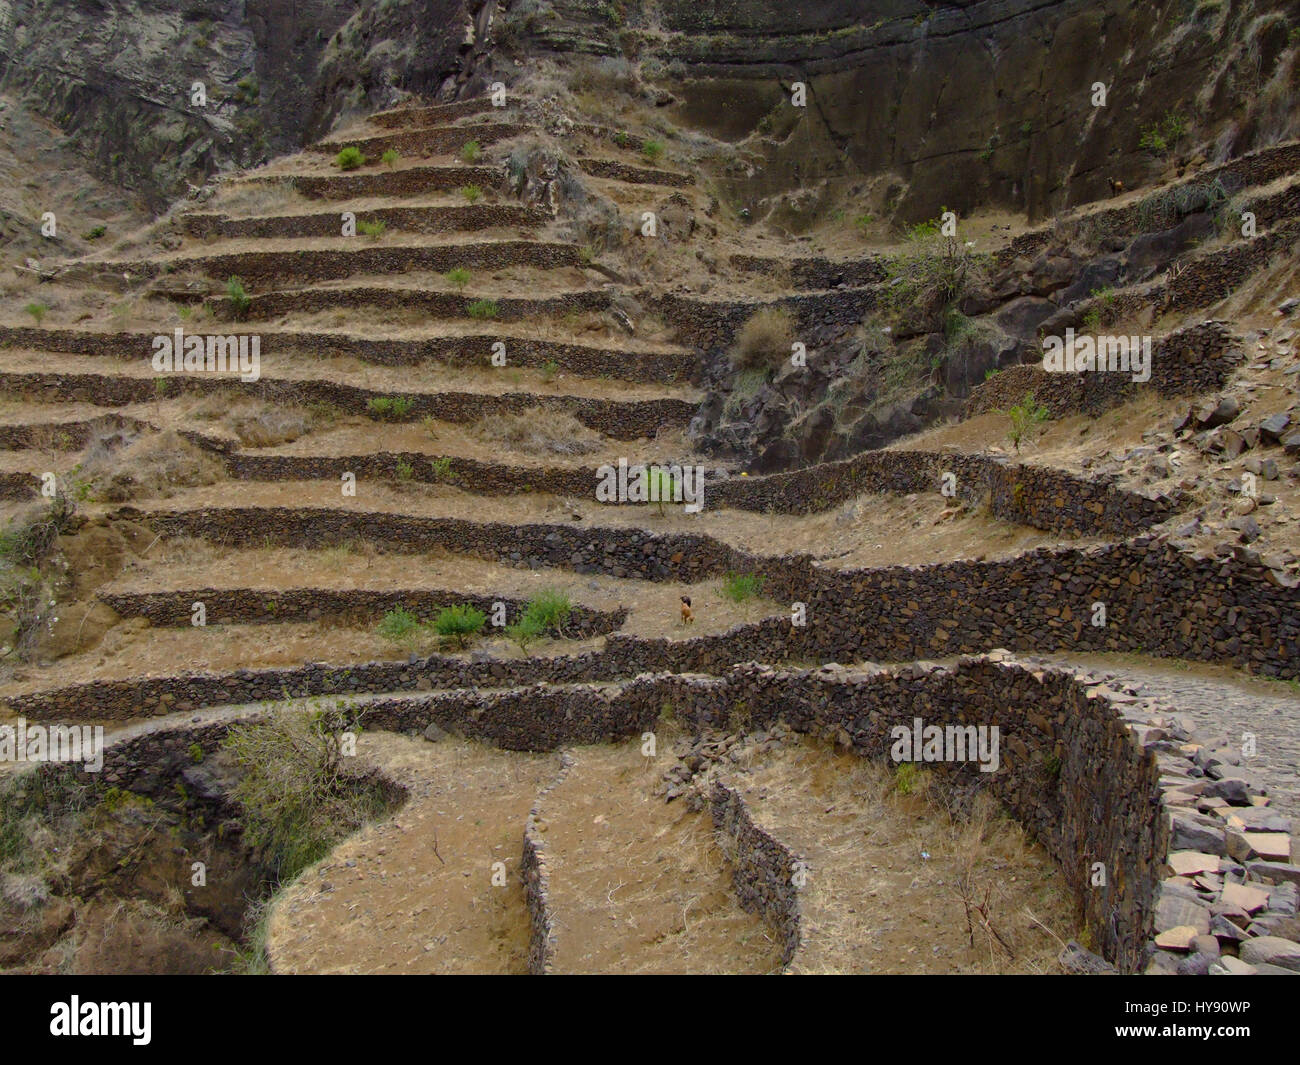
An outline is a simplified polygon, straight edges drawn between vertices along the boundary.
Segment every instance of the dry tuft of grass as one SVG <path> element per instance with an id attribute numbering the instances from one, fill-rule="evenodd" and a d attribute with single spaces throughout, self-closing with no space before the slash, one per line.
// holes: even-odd
<path id="1" fill-rule="evenodd" d="M 794 338 L 793 322 L 789 311 L 779 307 L 764 307 L 754 313 L 740 330 L 728 355 L 732 366 L 737 371 L 776 369 L 790 353 Z"/>
<path id="2" fill-rule="evenodd" d="M 481 420 L 475 427 L 475 432 L 486 443 L 519 453 L 532 454 L 546 453 L 570 455 L 590 454 L 601 448 L 601 436 L 569 414 L 533 409 L 518 413 L 495 416 Z"/>
<path id="3" fill-rule="evenodd" d="M 225 478 L 225 468 L 219 459 L 195 446 L 171 429 L 156 433 L 140 433 L 122 430 L 100 433 L 91 438 L 83 455 L 79 471 L 88 483 L 92 495 L 110 502 L 120 502 L 150 496 L 170 496 L 178 488 L 212 484 Z"/>

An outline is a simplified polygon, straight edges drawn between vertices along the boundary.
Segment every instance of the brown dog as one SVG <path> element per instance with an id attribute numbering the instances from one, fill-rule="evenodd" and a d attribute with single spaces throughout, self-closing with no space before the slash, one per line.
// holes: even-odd
<path id="1" fill-rule="evenodd" d="M 681 615 L 681 620 L 683 625 L 694 623 L 694 618 L 691 606 L 691 599 L 685 595 L 680 598 L 681 605 L 680 609 Z"/>
<path id="2" fill-rule="evenodd" d="M 1121 195 L 1124 191 L 1124 186 L 1122 181 L 1112 178 L 1108 179 L 1112 195 Z"/>

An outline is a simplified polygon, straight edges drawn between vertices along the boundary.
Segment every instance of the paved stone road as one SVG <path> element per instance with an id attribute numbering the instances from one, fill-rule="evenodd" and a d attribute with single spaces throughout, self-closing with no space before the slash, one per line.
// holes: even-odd
<path id="1" fill-rule="evenodd" d="M 1293 693 L 1284 685 L 1272 685 L 1252 677 L 1211 677 L 1154 662 L 1139 664 L 1119 663 L 1102 657 L 1052 655 L 1033 658 L 1082 668 L 1133 686 L 1139 694 L 1150 696 L 1186 715 L 1207 738 L 1226 734 L 1233 746 L 1240 747 L 1242 732 L 1255 733 L 1258 754 L 1242 764 L 1258 773 L 1275 806 L 1294 818 L 1300 818 L 1300 693 Z"/>

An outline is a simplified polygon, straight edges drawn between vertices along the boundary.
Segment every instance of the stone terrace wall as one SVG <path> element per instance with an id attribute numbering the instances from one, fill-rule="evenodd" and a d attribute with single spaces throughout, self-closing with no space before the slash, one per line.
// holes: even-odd
<path id="1" fill-rule="evenodd" d="M 783 968 L 790 966 L 802 944 L 800 891 L 793 881 L 794 868 L 799 856 L 755 824 L 740 794 L 720 781 L 714 780 L 709 796 L 710 812 L 714 826 L 722 838 L 723 846 L 733 870 L 733 888 L 742 907 L 759 915 L 776 930 L 782 945 L 781 963 Z"/>
<path id="2" fill-rule="evenodd" d="M 1254 238 L 1213 253 L 1191 259 L 1181 271 L 1167 282 L 1165 300 L 1159 307 L 1159 313 L 1184 312 L 1216 303 L 1230 295 L 1251 275 L 1264 267 L 1276 256 L 1293 253 L 1300 236 L 1300 221 L 1292 221 Z"/>
<path id="3" fill-rule="evenodd" d="M 771 476 L 705 481 L 705 507 L 726 507 L 753 512 L 803 514 L 824 511 L 864 493 L 898 493 L 939 492 L 943 472 L 955 474 L 957 498 L 974 502 L 988 496 L 995 517 L 1036 528 L 1073 535 L 1121 535 L 1140 531 L 1168 518 L 1175 511 L 1172 502 L 1116 488 L 1111 482 L 1081 478 L 1062 470 L 1007 462 L 987 456 L 916 451 L 874 451 L 847 460 Z M 592 498 L 598 479 L 595 467 L 510 466 L 450 456 L 449 473 L 441 474 L 425 454 L 384 452 L 349 456 L 294 456 L 233 454 L 210 438 L 185 433 L 199 446 L 223 452 L 223 459 L 232 477 L 261 481 L 336 478 L 348 470 L 359 477 L 392 478 L 400 462 L 409 465 L 413 480 L 430 483 L 448 481 L 465 485 L 477 494 L 508 495 L 539 491 L 557 495 Z M 614 506 L 637 506 L 642 504 L 610 503 Z"/>
<path id="4" fill-rule="evenodd" d="M 454 190 L 469 185 L 498 189 L 503 186 L 503 172 L 494 166 L 413 166 L 362 174 L 314 175 L 278 175 L 245 178 L 236 183 L 284 185 L 308 198 L 342 200 L 367 197 L 406 196 L 428 192 Z"/>
<path id="5" fill-rule="evenodd" d="M 657 169 L 638 167 L 616 161 L 581 158 L 576 161 L 582 171 L 590 176 L 633 184 L 645 184 L 669 187 L 687 187 L 695 183 L 695 176 Z"/>
<path id="6" fill-rule="evenodd" d="M 189 536 L 227 545 L 273 544 L 317 548 L 361 540 L 387 550 L 424 552 L 434 546 L 523 568 L 557 567 L 618 577 L 693 582 L 755 566 L 759 559 L 712 538 L 695 534 L 657 534 L 633 527 L 588 527 L 543 523 L 520 525 L 475 522 L 467 519 L 415 517 L 398 513 L 320 508 L 273 508 L 251 507 L 152 512 L 147 518 L 156 532 L 166 537 Z M 145 516 L 128 506 L 116 512 L 127 519 Z"/>
<path id="7" fill-rule="evenodd" d="M 400 421 L 417 421 L 426 416 L 462 424 L 493 415 L 539 410 L 568 412 L 586 426 L 618 439 L 652 438 L 661 427 L 686 425 L 696 407 L 685 400 L 666 398 L 622 402 L 583 397 L 539 396 L 523 392 L 500 394 L 444 392 L 407 394 L 409 409 Z M 348 413 L 365 414 L 371 400 L 393 395 L 321 379 L 259 377 L 258 381 L 244 382 L 235 378 L 195 373 L 167 375 L 166 397 L 181 393 L 252 396 L 277 404 L 326 402 Z M 159 397 L 155 378 L 88 373 L 0 372 L 0 383 L 15 393 L 41 396 L 45 400 L 69 400 L 113 407 L 151 401 Z"/>
<path id="8" fill-rule="evenodd" d="M 491 617 L 496 602 L 504 604 L 508 619 L 517 620 L 527 603 L 510 597 L 464 594 L 449 590 L 409 589 L 394 591 L 361 589 L 301 588 L 271 590 L 247 588 L 203 589 L 139 593 L 100 592 L 98 598 L 122 617 L 145 617 L 154 626 L 190 626 L 192 605 L 202 601 L 210 624 L 237 624 L 312 621 L 324 618 L 334 621 L 373 621 L 398 606 L 430 620 L 444 607 L 466 604 Z M 628 610 L 600 611 L 574 604 L 564 634 L 572 639 L 587 639 L 612 632 L 625 622 Z"/>
<path id="9" fill-rule="evenodd" d="M 371 124 L 386 128 L 399 128 L 453 121 L 460 118 L 483 113 L 489 113 L 494 109 L 490 99 L 485 97 L 477 97 L 449 104 L 417 105 L 405 105 L 372 114 L 367 119 Z"/>
<path id="10" fill-rule="evenodd" d="M 476 300 L 473 296 L 392 286 L 352 286 L 338 289 L 309 289 L 270 292 L 253 296 L 246 315 L 248 319 L 259 320 L 290 314 L 361 308 L 379 308 L 408 313 L 416 312 L 442 318 L 469 318 L 467 307 Z M 504 298 L 496 300 L 499 321 L 531 321 L 536 318 L 606 310 L 611 304 L 611 293 L 605 290 L 583 290 L 538 299 Z M 229 300 L 224 297 L 204 299 L 204 306 L 215 316 L 230 319 L 235 317 Z"/>
<path id="11" fill-rule="evenodd" d="M 730 342 L 740 328 L 757 310 L 769 306 L 780 306 L 788 310 L 800 328 L 805 330 L 835 324 L 846 327 L 855 326 L 877 305 L 876 288 L 851 288 L 832 292 L 797 295 L 761 302 L 739 301 L 707 301 L 673 295 L 666 295 L 653 300 L 652 307 L 667 321 L 673 323 L 680 341 L 708 350 Z"/>
<path id="12" fill-rule="evenodd" d="M 399 366 L 438 360 L 450 366 L 488 365 L 493 342 L 505 340 L 512 366 L 540 367 L 551 361 L 563 370 L 583 376 L 609 375 L 624 380 L 648 383 L 697 379 L 700 365 L 693 353 L 685 350 L 641 352 L 630 358 L 628 352 L 546 340 L 483 333 L 477 336 L 431 337 L 412 340 L 387 340 L 336 333 L 258 331 L 264 355 L 288 352 L 323 357 L 334 355 L 351 356 L 372 364 Z M 152 333 L 118 332 L 114 333 L 56 328 L 0 327 L 0 348 L 29 348 L 34 350 L 120 358 L 152 358 Z M 242 336 L 247 330 L 232 330 L 229 335 Z"/>
<path id="13" fill-rule="evenodd" d="M 574 656 L 480 661 L 436 655 L 414 662 L 375 662 L 343 667 L 326 665 L 99 681 L 11 696 L 4 700 L 13 712 L 33 720 L 124 719 L 287 697 L 608 680 L 649 671 L 718 673 L 738 661 L 898 661 L 981 652 L 995 646 L 1035 652 L 1134 652 L 1235 665 L 1282 678 L 1300 677 L 1300 598 L 1269 569 L 1235 560 L 1198 559 L 1164 543 L 1142 538 L 1099 548 L 1040 550 L 1009 560 L 851 571 L 818 570 L 805 558 L 765 560 L 770 594 L 778 600 L 806 603 L 808 625 L 794 628 L 785 614 L 724 632 L 681 640 L 611 634 L 602 650 Z M 665 553 L 661 568 L 690 566 L 687 549 L 675 564 L 673 547 L 659 538 L 650 551 Z M 1094 602 L 1106 605 L 1106 626 L 1091 625 Z M 318 533 L 336 537 L 340 527 L 327 516 Z M 201 511 L 182 530 L 202 530 Z M 241 527 L 237 512 L 226 512 L 232 530 Z M 1168 603 L 1181 604 L 1181 616 L 1171 619 Z M 246 529 L 245 534 L 261 543 L 259 531 Z"/>
<path id="14" fill-rule="evenodd" d="M 543 750 L 633 735 L 652 727 L 667 706 L 691 727 L 730 726 L 739 705 L 754 728 L 782 718 L 798 731 L 845 736 L 858 753 L 878 760 L 888 757 L 891 728 L 921 718 L 926 724 L 998 726 L 1000 734 L 998 771 L 981 775 L 971 764 L 935 765 L 942 778 L 986 785 L 1059 863 L 1104 954 L 1131 972 L 1145 964 L 1156 891 L 1170 839 L 1160 804 L 1159 768 L 1103 688 L 1085 688 L 1068 675 L 980 657 L 947 669 L 910 666 L 897 670 L 846 670 L 840 667 L 780 672 L 752 664 L 736 667 L 723 679 L 674 675 L 644 676 L 619 687 L 528 688 L 504 692 L 458 691 L 378 701 L 360 706 L 363 727 L 405 731 L 424 730 L 431 722 L 510 749 Z M 776 918 L 791 956 L 797 943 L 797 901 L 781 884 L 782 846 L 765 847 L 743 810 L 719 795 L 719 822 L 761 863 L 743 868 L 737 884 L 743 898 Z M 144 733 L 108 744 L 103 781 L 135 788 L 197 744 L 206 752 L 216 748 L 230 718 Z M 530 865 L 526 846 L 525 877 L 534 872 L 534 891 L 544 886 L 544 867 L 536 847 Z M 1094 861 L 1106 865 L 1107 887 L 1090 888 L 1087 877 Z M 539 940 L 547 942 L 546 907 L 533 907 Z"/>
<path id="15" fill-rule="evenodd" d="M 431 156 L 459 152 L 462 147 L 472 140 L 485 147 L 495 142 L 529 132 L 531 126 L 509 123 L 479 123 L 465 126 L 438 126 L 348 140 L 319 141 L 307 146 L 305 150 L 325 154 L 336 154 L 347 146 L 358 146 L 368 159 L 375 159 L 391 148 L 404 155 Z"/>
<path id="16" fill-rule="evenodd" d="M 175 258 L 153 262 L 126 262 L 94 263 L 92 269 L 118 276 L 125 271 L 142 278 L 193 272 L 223 280 L 237 274 L 251 290 L 279 288 L 290 280 L 301 282 L 345 279 L 360 275 L 430 272 L 443 273 L 457 266 L 487 271 L 514 266 L 547 270 L 580 265 L 579 251 L 575 245 L 541 241 L 517 240 L 441 245 L 375 245 L 344 249 L 305 249 L 217 254 Z"/>
<path id="17" fill-rule="evenodd" d="M 431 234 L 474 231 L 502 227 L 533 227 L 545 224 L 550 218 L 549 213 L 536 208 L 511 204 L 477 204 L 460 206 L 382 207 L 357 212 L 359 221 L 383 221 L 391 231 Z M 339 212 L 295 214 L 241 218 L 209 213 L 185 214 L 181 220 L 185 231 L 198 238 L 282 238 L 337 237 L 341 235 L 341 222 Z"/>
<path id="18" fill-rule="evenodd" d="M 943 473 L 955 474 L 957 498 L 972 502 L 988 496 L 993 514 L 1003 520 L 1070 535 L 1125 535 L 1145 529 L 1173 515 L 1173 503 L 1117 488 L 1107 481 L 1085 479 L 1054 468 L 1014 463 L 984 455 L 900 450 L 866 452 L 850 459 L 786 473 L 750 478 L 734 478 L 706 488 L 706 504 L 762 512 L 801 514 L 825 510 L 865 492 L 918 493 L 939 492 Z"/>
<path id="19" fill-rule="evenodd" d="M 1150 381 L 1135 384 L 1128 373 L 1048 373 L 1037 363 L 1007 368 L 973 390 L 963 413 L 966 418 L 1012 406 L 1032 392 L 1036 400 L 1058 417 L 1076 413 L 1098 413 L 1131 399 L 1143 389 L 1153 389 L 1162 396 L 1192 395 L 1222 387 L 1243 356 L 1225 322 L 1209 321 L 1181 329 L 1153 342 Z"/>

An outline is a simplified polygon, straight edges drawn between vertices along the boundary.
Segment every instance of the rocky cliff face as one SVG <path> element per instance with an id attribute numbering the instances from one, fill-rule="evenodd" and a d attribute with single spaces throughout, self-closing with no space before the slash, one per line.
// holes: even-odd
<path id="1" fill-rule="evenodd" d="M 1141 147 L 1141 133 L 1172 114 L 1188 126 L 1179 138 L 1209 144 L 1211 162 L 1300 133 L 1300 118 L 1288 104 L 1300 76 L 1294 64 L 1281 62 L 1300 9 L 1294 0 L 1180 0 L 1157 5 L 1133 0 L 877 0 L 792 4 L 776 0 L 621 2 L 515 0 L 502 15 L 529 49 L 636 57 L 661 69 L 678 102 L 670 112 L 677 122 L 762 152 L 762 167 L 739 167 L 731 189 L 759 217 L 780 212 L 782 196 L 799 190 L 805 200 L 820 180 L 849 176 L 874 178 L 877 209 L 908 224 L 933 217 L 945 206 L 962 214 L 981 206 L 1000 205 L 1037 220 L 1063 208 L 1107 195 L 1112 177 L 1131 187 L 1159 177 L 1171 162 Z M 807 112 L 791 119 L 789 87 L 798 80 L 807 86 Z M 1094 105 L 1094 84 L 1106 86 L 1105 106 Z"/>
<path id="2" fill-rule="evenodd" d="M 72 137 L 100 177 L 141 192 L 157 207 L 224 166 L 243 165 L 295 148 L 323 132 L 340 115 L 379 108 L 407 92 L 433 93 L 458 72 L 473 31 L 471 14 L 462 0 L 104 0 L 3 0 L 0 4 L 0 89 L 17 96 Z M 195 84 L 202 84 L 206 103 L 196 103 Z"/>

